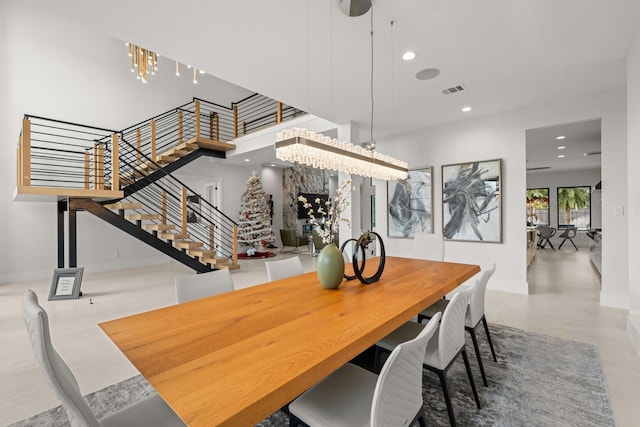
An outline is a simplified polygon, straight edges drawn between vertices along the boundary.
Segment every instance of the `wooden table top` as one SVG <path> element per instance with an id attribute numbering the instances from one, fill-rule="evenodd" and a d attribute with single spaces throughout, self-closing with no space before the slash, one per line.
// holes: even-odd
<path id="1" fill-rule="evenodd" d="M 374 344 L 380 339 L 481 270 L 478 266 L 394 257 L 387 257 L 385 270 L 380 281 L 370 285 L 362 285 L 356 280 L 343 283 L 337 290 L 322 289 L 314 272 L 102 323 L 101 328 L 184 421 L 190 426 L 252 426 L 276 411 L 317 382 Z M 376 270 L 376 258 L 367 261 L 367 267 Z"/>

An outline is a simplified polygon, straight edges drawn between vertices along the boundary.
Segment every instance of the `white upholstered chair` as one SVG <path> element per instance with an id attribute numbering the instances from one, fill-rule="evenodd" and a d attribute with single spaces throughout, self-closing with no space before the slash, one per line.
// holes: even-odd
<path id="1" fill-rule="evenodd" d="M 272 261 L 265 261 L 265 265 L 267 272 L 269 281 L 273 281 L 297 275 L 303 274 L 304 270 L 300 258 L 296 256 L 294 257 Z"/>
<path id="2" fill-rule="evenodd" d="M 439 320 L 439 313 L 425 326 L 416 337 L 395 347 L 386 361 L 379 375 L 352 364 L 346 364 L 308 390 L 289 405 L 291 427 L 297 425 L 336 427 L 369 426 L 374 427 L 402 427 L 411 425 L 416 419 L 422 427 L 427 427 L 423 406 L 422 389 L 422 364 L 427 344 L 437 328 Z"/>
<path id="3" fill-rule="evenodd" d="M 46 379 L 64 408 L 73 427 L 135 427 L 186 426 L 158 394 L 145 398 L 118 411 L 98 419 L 83 398 L 74 375 L 56 351 L 51 341 L 47 312 L 39 305 L 37 295 L 31 290 L 26 290 L 23 300 L 23 310 L 24 320 L 36 359 Z"/>
<path id="4" fill-rule="evenodd" d="M 477 340 L 476 330 L 480 323 L 482 321 L 493 358 L 496 363 L 497 359 L 485 315 L 485 297 L 487 285 L 489 281 L 496 269 L 496 264 L 494 263 L 487 268 L 483 269 L 478 280 L 478 284 L 473 292 L 469 301 L 465 318 L 465 328 L 469 333 L 472 339 L 476 356 L 483 380 L 484 385 L 488 386 L 487 380 Z M 440 300 L 419 314 L 418 321 L 431 318 L 435 313 L 446 310 L 445 309 L 450 300 Z M 470 285 L 463 285 L 458 289 L 466 289 Z"/>
<path id="5" fill-rule="evenodd" d="M 467 305 L 475 286 L 471 288 L 459 291 L 448 304 L 444 312 L 438 329 L 428 344 L 423 361 L 425 367 L 438 375 L 441 383 L 451 425 L 456 426 L 455 417 L 446 379 L 447 372 L 459 354 L 462 354 L 474 398 L 478 409 L 481 407 L 467 354 L 465 349 L 464 320 Z M 425 326 L 415 322 L 407 322 L 377 343 L 376 351 L 391 351 L 399 344 L 418 335 Z"/>
<path id="6" fill-rule="evenodd" d="M 444 239 L 442 234 L 418 232 L 414 236 L 411 257 L 419 259 L 438 261 L 444 261 Z"/>
<path id="7" fill-rule="evenodd" d="M 182 303 L 234 290 L 234 284 L 228 269 L 221 269 L 209 272 L 184 276 L 177 276 L 174 278 L 175 282 L 176 297 L 177 303 Z"/>

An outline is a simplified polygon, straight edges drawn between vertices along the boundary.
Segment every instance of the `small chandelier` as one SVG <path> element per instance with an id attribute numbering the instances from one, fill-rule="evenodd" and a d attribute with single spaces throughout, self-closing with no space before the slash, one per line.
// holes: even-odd
<path id="1" fill-rule="evenodd" d="M 378 152 L 368 150 L 358 145 L 342 141 L 306 129 L 294 128 L 277 133 L 275 146 L 277 159 L 303 164 L 316 168 L 340 171 L 344 173 L 385 180 L 391 180 L 406 179 L 408 175 L 408 163 Z"/>
<path id="2" fill-rule="evenodd" d="M 129 49 L 129 55 L 131 58 L 131 71 L 136 73 L 136 77 L 146 84 L 147 78 L 148 73 L 154 74 L 158 67 L 157 64 L 158 54 L 147 49 L 145 49 L 131 43 L 126 43 Z"/>

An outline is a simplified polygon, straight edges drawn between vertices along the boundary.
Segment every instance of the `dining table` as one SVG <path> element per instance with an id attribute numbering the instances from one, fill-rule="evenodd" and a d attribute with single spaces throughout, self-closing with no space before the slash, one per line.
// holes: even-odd
<path id="1" fill-rule="evenodd" d="M 315 271 L 283 279 L 100 323 L 100 327 L 175 412 L 190 426 L 253 426 L 282 407 L 341 366 L 360 355 L 389 333 L 478 273 L 480 269 L 477 265 L 388 256 L 380 280 L 367 286 L 356 280 L 344 280 L 337 290 L 324 289 L 320 284 Z M 365 275 L 379 266 L 380 258 L 366 259 Z"/>

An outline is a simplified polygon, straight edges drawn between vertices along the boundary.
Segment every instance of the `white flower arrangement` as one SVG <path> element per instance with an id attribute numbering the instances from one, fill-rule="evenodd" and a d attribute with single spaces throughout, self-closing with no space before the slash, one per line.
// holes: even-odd
<path id="1" fill-rule="evenodd" d="M 324 207 L 320 205 L 321 201 L 319 197 L 315 199 L 316 205 L 319 205 L 317 212 L 322 218 L 323 225 L 319 224 L 312 205 L 304 196 L 300 195 L 298 199 L 307 210 L 311 225 L 315 227 L 318 234 L 322 238 L 323 243 L 328 244 L 333 243 L 335 234 L 339 232 L 339 226 L 340 222 L 344 222 L 350 225 L 350 220 L 341 216 L 342 212 L 349 206 L 349 195 L 351 191 L 352 179 L 347 179 L 341 183 L 336 192 L 336 196 L 333 202 L 330 199 L 324 202 Z"/>

